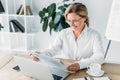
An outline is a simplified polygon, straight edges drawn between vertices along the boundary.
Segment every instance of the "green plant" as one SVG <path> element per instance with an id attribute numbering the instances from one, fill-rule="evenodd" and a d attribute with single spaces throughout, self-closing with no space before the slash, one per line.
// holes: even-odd
<path id="1" fill-rule="evenodd" d="M 43 31 L 45 32 L 48 28 L 49 25 L 50 33 L 51 35 L 52 30 L 56 31 L 56 32 L 68 27 L 70 26 L 66 23 L 66 21 L 64 15 L 64 13 L 66 9 L 70 4 L 68 2 L 68 4 L 64 2 L 70 1 L 68 0 L 63 0 L 62 2 L 63 4 L 58 6 L 57 8 L 56 3 L 54 3 L 50 4 L 47 8 L 43 8 L 40 12 L 39 10 L 39 15 L 41 19 L 41 21 L 39 22 L 43 23 L 42 28 Z"/>

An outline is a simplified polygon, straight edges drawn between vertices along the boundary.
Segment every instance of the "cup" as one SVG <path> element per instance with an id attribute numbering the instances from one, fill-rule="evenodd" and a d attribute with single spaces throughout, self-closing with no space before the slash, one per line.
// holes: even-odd
<path id="1" fill-rule="evenodd" d="M 100 74 L 102 70 L 101 69 L 101 65 L 97 63 L 94 63 L 90 64 L 90 66 L 88 68 L 89 73 L 93 74 L 98 75 Z"/>

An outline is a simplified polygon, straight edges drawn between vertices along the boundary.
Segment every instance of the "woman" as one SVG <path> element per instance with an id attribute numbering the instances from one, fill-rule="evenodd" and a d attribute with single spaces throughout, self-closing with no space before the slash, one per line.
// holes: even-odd
<path id="1" fill-rule="evenodd" d="M 69 65 L 68 65 L 67 69 L 70 71 L 74 71 L 75 72 L 81 69 L 83 69 L 87 67 L 92 63 L 97 63 L 102 64 L 104 60 L 104 54 L 102 44 L 101 38 L 99 34 L 99 33 L 94 30 L 90 28 L 89 27 L 89 22 L 87 9 L 85 5 L 81 3 L 74 3 L 67 8 L 65 12 L 65 17 L 67 22 L 70 26 L 70 27 L 61 31 L 58 35 L 55 41 L 52 46 L 48 49 L 39 53 L 43 54 L 42 53 L 46 55 L 52 56 L 56 55 L 56 52 L 61 51 L 62 51 L 61 54 L 64 54 L 66 57 L 66 59 L 72 59 L 73 61 L 73 63 Z M 32 56 L 33 60 L 39 61 L 38 60 L 38 58 Z"/>

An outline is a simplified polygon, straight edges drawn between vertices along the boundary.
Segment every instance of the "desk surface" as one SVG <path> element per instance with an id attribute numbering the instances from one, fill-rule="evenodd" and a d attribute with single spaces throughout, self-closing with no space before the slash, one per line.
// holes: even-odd
<path id="1" fill-rule="evenodd" d="M 14 59 L 13 58 L 10 62 L 0 69 L 0 80 L 36 80 L 29 77 L 24 76 L 22 72 L 18 71 L 20 72 L 18 72 L 12 69 L 15 65 L 16 66 Z M 113 80 L 120 80 L 120 64 L 103 64 L 102 69 L 103 71 L 104 69 L 105 73 L 103 76 L 107 76 L 111 78 Z M 73 80 L 73 78 L 78 78 L 82 77 L 89 76 L 86 72 L 86 70 L 82 70 L 78 72 L 70 75 L 64 80 Z"/>

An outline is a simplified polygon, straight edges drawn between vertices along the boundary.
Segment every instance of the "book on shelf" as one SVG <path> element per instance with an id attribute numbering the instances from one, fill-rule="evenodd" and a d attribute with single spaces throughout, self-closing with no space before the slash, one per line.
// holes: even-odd
<path id="1" fill-rule="evenodd" d="M 2 1 L 0 0 L 0 13 L 5 12 L 5 10 L 2 4 Z"/>
<path id="2" fill-rule="evenodd" d="M 23 4 L 21 4 L 16 13 L 16 14 L 21 15 L 25 14 L 24 13 L 24 8 Z M 26 8 L 26 15 L 32 15 L 32 11 L 29 5 L 27 5 Z"/>
<path id="3" fill-rule="evenodd" d="M 23 5 L 21 4 L 16 13 L 17 14 L 19 14 L 21 9 Z"/>
<path id="4" fill-rule="evenodd" d="M 28 15 L 32 15 L 32 11 L 29 5 L 27 5 L 26 8 L 26 14 Z"/>
<path id="5" fill-rule="evenodd" d="M 18 14 L 21 15 L 25 14 L 24 13 L 24 6 L 22 5 Z"/>
<path id="6" fill-rule="evenodd" d="M 10 32 L 15 32 L 14 26 L 12 22 L 10 20 L 9 24 L 9 28 Z"/>
<path id="7" fill-rule="evenodd" d="M 23 25 L 21 25 L 21 23 L 16 20 L 11 20 L 10 23 L 10 32 L 21 32 L 19 31 L 24 32 L 25 32 L 25 29 Z"/>
<path id="8" fill-rule="evenodd" d="M 25 14 L 24 13 L 24 8 L 23 4 L 21 4 L 16 13 L 16 14 L 21 15 Z"/>
<path id="9" fill-rule="evenodd" d="M 9 28 L 10 32 L 21 32 L 19 28 L 14 24 L 10 21 L 9 23 L 10 27 Z"/>

